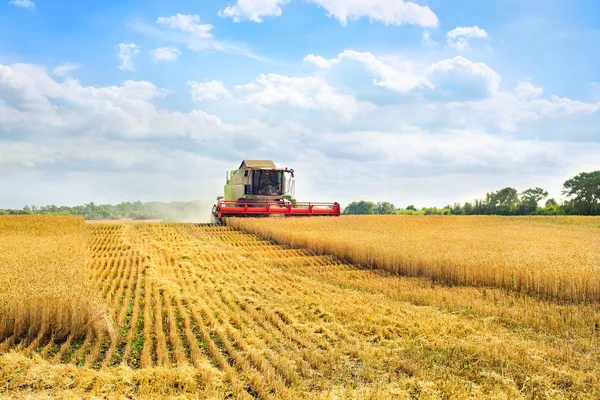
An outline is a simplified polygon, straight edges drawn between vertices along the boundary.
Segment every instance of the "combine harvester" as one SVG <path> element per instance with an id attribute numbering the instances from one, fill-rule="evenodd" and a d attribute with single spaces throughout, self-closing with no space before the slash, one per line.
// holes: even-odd
<path id="1" fill-rule="evenodd" d="M 341 212 L 340 203 L 308 202 L 296 202 L 293 198 L 295 189 L 294 170 L 286 168 L 277 168 L 274 162 L 270 160 L 244 160 L 238 170 L 226 173 L 226 183 L 224 187 L 224 196 L 217 197 L 217 204 L 213 205 L 212 216 L 212 223 L 223 224 L 224 218 L 233 217 L 300 217 L 323 216 L 339 216 Z"/>

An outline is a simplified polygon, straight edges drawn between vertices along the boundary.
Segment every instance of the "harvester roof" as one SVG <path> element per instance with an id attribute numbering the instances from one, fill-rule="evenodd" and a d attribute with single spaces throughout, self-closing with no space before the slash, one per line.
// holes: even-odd
<path id="1" fill-rule="evenodd" d="M 276 168 L 276 167 L 275 163 L 271 160 L 243 160 L 239 168 L 239 169 L 246 168 Z"/>

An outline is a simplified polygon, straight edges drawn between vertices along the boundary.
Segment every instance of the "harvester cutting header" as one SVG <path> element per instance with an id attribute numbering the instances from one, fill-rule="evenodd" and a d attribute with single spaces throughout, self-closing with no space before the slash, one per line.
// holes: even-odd
<path id="1" fill-rule="evenodd" d="M 224 187 L 224 196 L 217 197 L 217 203 L 213 208 L 212 216 L 215 223 L 222 223 L 225 217 L 272 217 L 276 216 L 291 217 L 330 216 L 339 216 L 341 212 L 340 203 L 308 202 L 296 202 L 293 198 L 295 189 L 294 170 L 286 168 L 278 168 L 272 160 L 244 160 L 238 169 L 226 173 L 226 183 Z"/>

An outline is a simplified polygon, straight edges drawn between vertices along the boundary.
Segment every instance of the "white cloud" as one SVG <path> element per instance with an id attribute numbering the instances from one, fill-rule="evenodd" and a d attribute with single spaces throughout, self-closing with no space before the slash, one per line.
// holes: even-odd
<path id="1" fill-rule="evenodd" d="M 57 76 L 62 77 L 68 76 L 74 71 L 80 68 L 80 65 L 75 63 L 67 63 L 69 62 L 62 64 L 53 69 L 53 74 Z"/>
<path id="2" fill-rule="evenodd" d="M 594 119 L 599 122 L 600 103 L 586 103 L 556 96 L 542 97 L 545 91 L 527 81 L 521 81 L 512 91 L 503 91 L 500 86 L 502 77 L 485 63 L 478 63 L 461 56 L 442 60 L 429 65 L 405 60 L 398 57 L 379 57 L 372 54 L 346 50 L 336 58 L 328 60 L 319 55 L 307 55 L 304 59 L 305 66 L 316 66 L 315 75 L 334 90 L 342 90 L 353 95 L 358 102 L 366 100 L 379 106 L 352 122 L 355 129 L 387 129 L 391 126 L 399 126 L 397 121 L 402 120 L 415 125 L 438 129 L 448 128 L 490 130 L 517 132 L 522 123 L 563 119 L 566 125 L 569 118 L 587 116 L 593 120 L 586 122 L 588 128 L 579 130 L 579 137 L 590 136 Z M 375 91 L 378 87 L 386 91 Z"/>
<path id="3" fill-rule="evenodd" d="M 330 62 L 321 56 L 309 54 L 310 55 L 305 56 L 303 60 L 304 64 L 312 64 L 320 68 L 327 68 L 330 66 Z"/>
<path id="4" fill-rule="evenodd" d="M 334 59 L 326 60 L 322 56 L 309 55 L 304 58 L 304 63 L 313 64 L 323 69 L 329 69 L 331 75 L 348 75 L 350 85 L 353 81 L 350 70 L 351 65 L 357 65 L 362 69 L 366 69 L 372 76 L 372 84 L 392 90 L 400 92 L 408 92 L 420 86 L 430 86 L 417 65 L 409 61 L 403 60 L 395 60 L 397 65 L 393 65 L 385 62 L 368 52 L 359 52 L 351 50 L 345 50 Z"/>
<path id="5" fill-rule="evenodd" d="M 548 98 L 541 98 L 541 89 L 532 86 L 524 90 L 524 86 L 520 85 L 512 92 L 499 92 L 492 97 L 480 102 L 471 102 L 462 106 L 462 110 L 454 110 L 462 112 L 463 118 L 468 118 L 470 125 L 477 125 L 486 128 L 493 127 L 505 132 L 510 132 L 517 135 L 521 132 L 528 137 L 533 137 L 543 140 L 555 140 L 559 138 L 566 141 L 573 140 L 591 140 L 596 141 L 596 130 L 592 127 L 600 122 L 600 103 L 586 103 L 553 95 Z M 529 124 L 527 128 L 522 131 L 524 124 Z"/>
<path id="6" fill-rule="evenodd" d="M 163 25 L 167 26 L 173 29 L 177 29 L 182 31 L 191 33 L 201 38 L 207 39 L 212 38 L 212 32 L 213 26 L 209 24 L 201 24 L 199 15 L 189 15 L 177 14 L 169 17 L 161 17 L 157 18 L 157 23 Z"/>
<path id="7" fill-rule="evenodd" d="M 540 97 L 543 93 L 543 88 L 536 87 L 527 81 L 520 81 L 515 89 L 515 93 L 519 99 L 527 99 L 536 98 Z"/>
<path id="8" fill-rule="evenodd" d="M 268 62 L 269 60 L 255 54 L 251 51 L 245 45 L 233 42 L 216 39 L 212 34 L 212 25 L 204 24 L 200 24 L 200 18 L 196 15 L 185 15 L 179 14 L 169 17 L 158 17 L 157 24 L 167 29 L 161 29 L 149 24 L 139 19 L 134 20 L 130 25 L 132 30 L 136 32 L 155 39 L 161 42 L 166 42 L 184 46 L 191 50 L 200 52 L 201 51 L 212 50 L 227 53 L 238 54 L 261 61 Z"/>
<path id="9" fill-rule="evenodd" d="M 499 88 L 501 78 L 496 72 L 484 63 L 475 63 L 461 56 L 458 56 L 451 59 L 446 59 L 433 64 L 424 71 L 428 79 L 438 91 L 446 91 L 467 99 L 474 98 L 484 98 L 489 96 L 496 92 Z"/>
<path id="10" fill-rule="evenodd" d="M 38 66 L 26 64 L 15 64 L 11 66 L 0 64 L 0 100 L 4 102 L 6 106 L 14 106 L 33 110 L 47 106 L 49 104 L 48 97 L 55 97 L 61 90 L 60 84 L 46 74 L 44 70 Z"/>
<path id="11" fill-rule="evenodd" d="M 188 184 L 196 181 L 212 199 L 222 191 L 222 170 L 234 168 L 243 157 L 271 158 L 298 171 L 297 196 L 300 200 L 336 200 L 344 202 L 360 199 L 389 200 L 399 204 L 435 205 L 470 200 L 509 182 L 520 190 L 534 186 L 559 191 L 563 181 L 578 172 L 582 165 L 599 168 L 597 127 L 600 123 L 600 103 L 590 103 L 549 95 L 526 79 L 510 90 L 501 88 L 499 76 L 490 66 L 459 57 L 427 63 L 395 55 L 383 55 L 347 50 L 331 60 L 315 54 L 305 56 L 306 76 L 286 76 L 274 73 L 263 74 L 230 92 L 222 81 L 188 82 L 193 100 L 204 101 L 210 112 L 198 109 L 185 112 L 158 107 L 155 102 L 169 93 L 149 81 L 128 81 L 112 86 L 86 86 L 71 78 L 57 79 L 39 66 L 24 64 L 0 65 L 0 187 L 13 189 L 0 192 L 0 202 L 26 204 L 75 202 L 86 192 L 85 201 L 100 201 L 106 193 L 119 193 L 106 201 L 161 198 L 168 191 L 169 200 L 194 198 L 200 194 Z M 72 192 L 61 191 L 61 198 L 50 183 L 58 182 Z M 30 191 L 16 191 L 19 186 L 36 187 Z"/>
<path id="12" fill-rule="evenodd" d="M 329 60 L 317 55 L 308 55 L 303 59 L 306 66 L 316 66 L 316 74 L 336 90 L 342 89 L 352 94 L 359 101 L 366 100 L 378 105 L 376 109 L 352 121 L 353 129 L 404 129 L 397 121 L 402 121 L 419 126 L 425 126 L 429 129 L 472 129 L 508 132 L 518 134 L 523 124 L 547 124 L 534 133 L 524 129 L 523 135 L 539 137 L 551 130 L 554 138 L 568 135 L 579 139 L 593 137 L 593 126 L 600 121 L 600 103 L 586 103 L 555 96 L 543 97 L 545 91 L 527 81 L 520 82 L 514 90 L 504 91 L 500 88 L 501 78 L 491 67 L 483 63 L 477 63 L 460 56 L 442 60 L 429 65 L 389 56 L 385 57 L 351 51 L 345 51 L 336 58 Z M 574 117 L 581 121 L 576 134 L 570 134 L 564 127 L 571 123 Z M 562 135 L 556 123 L 559 119 L 563 130 Z M 377 86 L 385 91 L 376 91 Z"/>
<path id="13" fill-rule="evenodd" d="M 439 19 L 429 7 L 419 5 L 409 1 L 399 0 L 307 0 L 317 5 L 325 10 L 329 16 L 337 19 L 345 26 L 349 20 L 356 20 L 363 17 L 369 18 L 372 22 L 379 22 L 389 25 L 414 24 L 426 27 L 438 27 Z M 262 22 L 262 17 L 267 16 L 277 17 L 282 14 L 281 6 L 287 4 L 291 0 L 238 0 L 235 5 L 227 7 L 219 12 L 220 16 L 233 18 L 236 23 L 242 20 L 250 20 L 256 22 Z"/>
<path id="14" fill-rule="evenodd" d="M 128 70 L 133 71 L 134 69 L 133 64 L 131 60 L 133 56 L 138 54 L 140 50 L 139 46 L 133 43 L 121 43 L 117 45 L 118 52 L 118 56 L 122 63 L 119 65 L 119 69 L 124 70 Z"/>
<path id="15" fill-rule="evenodd" d="M 314 110 L 331 110 L 335 112 L 345 121 L 350 121 L 356 114 L 368 111 L 374 107 L 367 103 L 357 101 L 353 96 L 339 92 L 319 77 L 289 77 L 276 74 L 263 74 L 249 84 L 236 86 L 236 93 L 242 95 L 245 102 L 262 106 L 269 106 L 280 103 L 284 103 L 301 109 Z"/>
<path id="16" fill-rule="evenodd" d="M 472 27 L 458 27 L 448 32 L 447 33 L 447 42 L 448 46 L 457 50 L 458 51 L 462 51 L 468 48 L 470 39 L 488 39 L 489 36 L 485 30 L 480 28 L 477 25 Z"/>
<path id="17" fill-rule="evenodd" d="M 531 141 L 516 141 L 479 131 L 446 129 L 443 135 L 437 136 L 417 127 L 405 126 L 403 132 L 361 131 L 352 131 L 343 135 L 325 134 L 321 140 L 330 144 L 330 149 L 344 149 L 344 158 L 360 158 L 370 154 L 373 161 L 396 165 L 399 170 L 403 167 L 411 166 L 419 171 L 411 174 L 418 175 L 426 175 L 432 171 L 439 174 L 441 166 L 450 165 L 456 170 L 464 170 L 475 167 L 509 171 L 515 168 L 517 163 L 525 166 L 532 161 L 544 164 L 547 157 L 559 157 L 559 147 L 553 143 L 535 147 Z"/>
<path id="18" fill-rule="evenodd" d="M 160 48 L 156 48 L 150 51 L 151 56 L 152 55 L 155 62 L 164 61 L 171 62 L 176 61 L 179 57 L 181 53 L 178 49 L 169 47 L 162 47 Z"/>
<path id="19" fill-rule="evenodd" d="M 219 11 L 219 16 L 232 18 L 234 22 L 239 22 L 243 20 L 249 20 L 255 22 L 262 22 L 264 17 L 279 17 L 282 13 L 281 5 L 288 4 L 290 0 L 238 0 L 236 4 Z"/>
<path id="20" fill-rule="evenodd" d="M 336 58 L 328 60 L 316 55 L 309 55 L 304 58 L 305 65 L 314 65 L 327 74 L 328 78 L 341 84 L 349 89 L 366 90 L 374 86 L 407 95 L 418 91 L 430 98 L 453 100 L 460 100 L 479 99 L 487 97 L 498 90 L 501 79 L 497 73 L 484 63 L 475 63 L 463 57 L 459 56 L 449 59 L 445 59 L 429 65 L 397 57 L 378 57 L 368 52 L 358 52 L 351 50 L 345 50 Z M 383 94 L 379 92 L 373 94 L 381 98 Z"/>
<path id="21" fill-rule="evenodd" d="M 29 0 L 12 0 L 8 3 L 15 6 L 32 10 L 35 9 L 35 4 L 33 1 Z"/>
<path id="22" fill-rule="evenodd" d="M 198 82 L 192 81 L 188 81 L 187 84 L 191 89 L 191 97 L 193 101 L 220 100 L 218 99 L 230 97 L 231 94 L 221 81 Z"/>
<path id="23" fill-rule="evenodd" d="M 419 5 L 410 1 L 398 0 L 393 1 L 385 0 L 309 0 L 312 2 L 319 5 L 327 11 L 328 15 L 336 18 L 345 26 L 349 20 L 355 20 L 366 16 L 369 20 L 379 22 L 389 25 L 414 24 L 426 27 L 437 27 L 439 22 L 438 18 L 435 14 L 429 7 Z"/>
<path id="24" fill-rule="evenodd" d="M 427 30 L 423 31 L 421 43 L 425 45 L 438 45 L 436 44 L 438 43 L 431 39 L 431 32 Z"/>
<path id="25" fill-rule="evenodd" d="M 81 137 L 159 138 L 164 137 L 197 138 L 216 137 L 231 128 L 221 122 L 219 118 L 200 110 L 185 112 L 160 110 L 153 103 L 154 99 L 166 96 L 169 92 L 146 81 L 126 81 L 120 86 L 110 86 L 102 87 L 84 86 L 75 79 L 68 79 L 59 83 L 49 76 L 43 68 L 26 64 L 0 65 L 0 106 L 0 120 L 4 121 L 0 127 L 0 131 L 22 130 L 38 136 L 40 131 L 49 136 L 76 134 Z"/>

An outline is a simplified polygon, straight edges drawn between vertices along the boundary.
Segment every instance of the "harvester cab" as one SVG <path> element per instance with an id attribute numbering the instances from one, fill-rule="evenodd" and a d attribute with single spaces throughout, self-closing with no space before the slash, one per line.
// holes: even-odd
<path id="1" fill-rule="evenodd" d="M 286 168 L 277 168 L 274 162 L 269 160 L 244 160 L 238 169 L 227 173 L 226 176 L 226 183 L 224 189 L 224 199 L 233 201 L 238 200 L 272 200 L 277 201 L 286 198 L 291 198 L 294 194 L 294 171 Z"/>
<path id="2" fill-rule="evenodd" d="M 333 203 L 298 202 L 293 198 L 295 190 L 294 169 L 278 168 L 272 160 L 244 160 L 238 169 L 227 173 L 224 189 L 224 196 L 217 197 L 217 204 L 213 206 L 212 217 L 213 223 L 221 224 L 226 217 L 268 217 L 281 216 L 285 217 L 298 216 L 340 216 L 341 207 L 337 202 Z"/>

